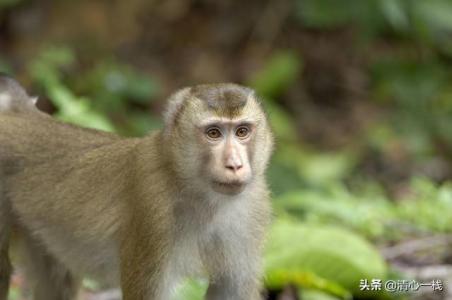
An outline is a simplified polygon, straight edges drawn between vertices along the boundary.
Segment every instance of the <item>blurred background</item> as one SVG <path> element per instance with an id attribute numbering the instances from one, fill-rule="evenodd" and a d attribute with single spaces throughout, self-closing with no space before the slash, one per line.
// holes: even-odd
<path id="1" fill-rule="evenodd" d="M 414 0 L 261 0 L 235 1 L 191 0 L 67 1 L 0 0 L 0 70 L 13 75 L 34 95 L 39 95 L 39 107 L 65 121 L 119 133 L 126 136 L 141 136 L 153 129 L 161 128 L 161 114 L 166 98 L 173 91 L 187 85 L 212 82 L 235 82 L 250 86 L 262 96 L 277 138 L 277 149 L 269 169 L 275 215 L 265 254 L 265 288 L 269 299 L 292 300 L 375 299 L 452 299 L 452 2 L 447 0 L 418 1 Z M 103 291 L 97 283 L 86 279 L 83 299 L 117 299 L 117 291 Z M 176 299 L 192 300 L 201 299 L 206 282 L 189 281 L 178 292 Z M 13 281 L 12 300 L 24 299 L 24 279 L 19 269 Z"/>

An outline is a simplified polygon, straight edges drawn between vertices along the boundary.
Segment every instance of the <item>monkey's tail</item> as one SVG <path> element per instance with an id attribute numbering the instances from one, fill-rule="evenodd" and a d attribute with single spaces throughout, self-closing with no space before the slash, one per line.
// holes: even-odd
<path id="1" fill-rule="evenodd" d="M 0 112 L 10 111 L 17 112 L 24 111 L 37 110 L 35 105 L 37 101 L 37 97 L 31 97 L 27 94 L 25 90 L 18 82 L 7 75 L 0 72 Z"/>

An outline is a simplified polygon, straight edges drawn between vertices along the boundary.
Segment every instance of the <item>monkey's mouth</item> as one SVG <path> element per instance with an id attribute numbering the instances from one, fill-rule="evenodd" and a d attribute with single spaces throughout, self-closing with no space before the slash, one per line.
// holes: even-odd
<path id="1" fill-rule="evenodd" d="M 213 185 L 213 189 L 218 192 L 225 194 L 237 194 L 241 192 L 244 188 L 246 184 L 246 182 L 242 181 L 220 181 L 214 180 L 216 181 L 212 181 Z"/>
<path id="2" fill-rule="evenodd" d="M 239 187 L 244 185 L 245 183 L 246 182 L 238 181 L 232 181 L 228 182 L 218 181 L 214 181 L 212 182 L 216 185 L 228 187 Z"/>

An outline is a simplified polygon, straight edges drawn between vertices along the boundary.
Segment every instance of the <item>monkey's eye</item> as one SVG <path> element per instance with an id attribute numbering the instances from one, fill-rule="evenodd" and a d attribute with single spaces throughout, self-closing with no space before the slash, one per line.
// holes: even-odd
<path id="1" fill-rule="evenodd" d="M 206 134 L 210 139 L 219 139 L 222 135 L 221 131 L 217 128 L 213 127 L 215 128 L 211 128 L 207 129 Z"/>
<path id="2" fill-rule="evenodd" d="M 236 136 L 242 139 L 243 139 L 248 137 L 250 132 L 249 128 L 245 126 L 241 126 L 237 128 L 236 132 Z"/>

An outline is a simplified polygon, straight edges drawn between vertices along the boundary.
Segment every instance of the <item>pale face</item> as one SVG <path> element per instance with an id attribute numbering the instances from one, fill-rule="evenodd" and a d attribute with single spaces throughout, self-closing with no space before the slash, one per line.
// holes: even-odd
<path id="1" fill-rule="evenodd" d="M 201 142 L 204 144 L 205 149 L 203 158 L 206 160 L 204 169 L 208 178 L 209 183 L 214 191 L 224 194 L 239 194 L 249 182 L 253 176 L 250 161 L 250 155 L 254 152 L 253 143 L 255 135 L 256 125 L 253 120 L 236 118 L 238 119 L 217 118 L 213 117 L 203 122 L 198 127 Z"/>

